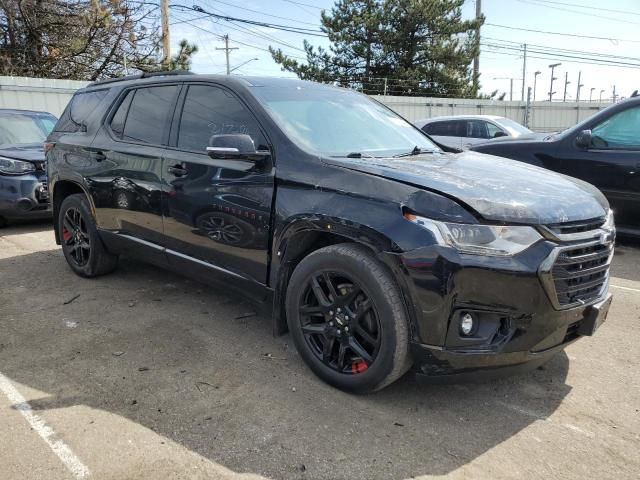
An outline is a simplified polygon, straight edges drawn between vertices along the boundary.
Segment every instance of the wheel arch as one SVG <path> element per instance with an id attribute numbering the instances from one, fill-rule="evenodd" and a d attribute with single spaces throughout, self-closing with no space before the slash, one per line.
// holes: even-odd
<path id="1" fill-rule="evenodd" d="M 405 305 L 410 323 L 410 331 L 414 331 L 415 313 L 408 286 L 402 273 L 403 268 L 394 252 L 398 250 L 397 246 L 390 238 L 379 232 L 363 225 L 339 218 L 315 215 L 310 217 L 305 216 L 292 220 L 278 232 L 275 232 L 272 249 L 272 260 L 269 275 L 269 283 L 273 290 L 272 318 L 274 335 L 284 334 L 288 331 L 285 307 L 286 295 L 289 280 L 296 266 L 307 256 L 318 249 L 331 245 L 343 243 L 352 243 L 361 245 L 371 252 L 390 272 L 398 283 Z"/>
<path id="2" fill-rule="evenodd" d="M 60 240 L 58 222 L 59 209 L 64 199 L 73 194 L 84 194 L 88 201 L 91 209 L 91 213 L 95 216 L 95 208 L 92 197 L 84 187 L 79 183 L 74 180 L 57 180 L 52 186 L 52 201 L 54 232 L 56 243 L 60 245 Z"/>

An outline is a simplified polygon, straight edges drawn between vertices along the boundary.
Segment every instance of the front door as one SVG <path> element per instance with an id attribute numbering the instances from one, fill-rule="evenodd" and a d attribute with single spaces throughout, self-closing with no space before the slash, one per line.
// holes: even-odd
<path id="1" fill-rule="evenodd" d="M 605 194 L 614 212 L 616 224 L 621 227 L 640 228 L 640 107 L 635 107 L 616 113 L 592 127 L 592 144 L 586 150 L 577 146 L 574 138 L 566 139 L 571 144 L 560 150 L 565 157 L 561 159 L 562 173 L 582 179 L 596 186 Z"/>
<path id="2" fill-rule="evenodd" d="M 211 159 L 206 150 L 211 136 L 218 134 L 249 134 L 257 149 L 266 150 L 271 148 L 255 118 L 242 101 L 227 89 L 210 84 L 195 83 L 186 84 L 180 99 L 172 132 L 172 144 L 165 154 L 162 173 L 167 192 L 168 203 L 164 219 L 164 229 L 169 260 L 178 266 L 190 261 L 193 268 L 210 266 L 212 271 L 221 270 L 266 285 L 267 277 L 270 218 L 274 184 L 273 170 L 270 158 L 258 164 L 235 160 Z"/>

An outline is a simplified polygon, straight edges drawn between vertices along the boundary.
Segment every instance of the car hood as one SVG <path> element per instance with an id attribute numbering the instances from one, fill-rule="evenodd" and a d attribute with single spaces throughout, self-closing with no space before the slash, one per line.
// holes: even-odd
<path id="1" fill-rule="evenodd" d="M 544 169 L 508 159 L 469 151 L 458 154 L 439 153 L 398 158 L 378 158 L 350 159 L 332 158 L 326 161 L 331 164 L 391 179 L 439 193 L 469 207 L 486 220 L 530 224 L 552 224 L 604 217 L 609 207 L 606 199 L 596 188 L 585 182 Z"/>
<path id="2" fill-rule="evenodd" d="M 34 162 L 41 162 L 45 161 L 45 156 L 42 144 L 7 144 L 3 145 L 0 145 L 0 156 L 4 156 L 13 159 Z"/>

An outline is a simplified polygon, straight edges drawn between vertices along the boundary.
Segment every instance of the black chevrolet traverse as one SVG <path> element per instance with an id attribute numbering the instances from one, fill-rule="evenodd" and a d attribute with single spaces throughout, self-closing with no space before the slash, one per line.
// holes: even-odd
<path id="1" fill-rule="evenodd" d="M 49 178 L 55 221 L 55 235 L 73 272 L 88 278 L 113 271 L 121 254 L 131 255 L 214 284 L 225 283 L 271 309 L 275 333 L 289 331 L 304 361 L 322 379 L 343 390 L 363 392 L 381 389 L 411 369 L 424 378 L 439 379 L 511 372 L 540 365 L 579 337 L 592 334 L 605 319 L 611 299 L 607 285 L 615 232 L 608 201 L 593 185 L 536 167 L 474 152 L 452 154 L 443 152 L 423 132 L 372 99 L 356 92 L 298 80 L 181 74 L 144 74 L 133 78 L 96 82 L 77 92 L 47 141 Z"/>

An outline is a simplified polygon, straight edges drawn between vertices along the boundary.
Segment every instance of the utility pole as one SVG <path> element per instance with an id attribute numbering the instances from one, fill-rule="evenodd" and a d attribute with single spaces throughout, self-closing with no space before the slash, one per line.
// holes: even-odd
<path id="1" fill-rule="evenodd" d="M 162 63 L 165 68 L 168 67 L 171 60 L 170 43 L 169 20 L 169 0 L 161 0 L 161 14 L 162 36 L 162 48 L 163 52 Z"/>
<path id="2" fill-rule="evenodd" d="M 576 98 L 576 102 L 579 102 L 580 100 L 580 93 L 581 87 L 585 86 L 581 83 L 581 71 L 579 71 L 577 89 Z"/>
<path id="3" fill-rule="evenodd" d="M 568 72 L 566 72 L 565 75 L 565 84 L 564 89 L 563 102 L 566 102 L 567 90 L 567 86 L 572 82 L 568 81 Z"/>
<path id="4" fill-rule="evenodd" d="M 558 78 L 554 77 L 554 72 L 555 68 L 561 65 L 561 63 L 557 63 L 549 65 L 549 68 L 551 68 L 550 91 L 549 89 L 549 100 L 551 103 L 553 95 L 555 93 L 553 90 L 553 82 Z"/>
<path id="5" fill-rule="evenodd" d="M 592 96 L 595 89 L 595 87 L 593 87 L 590 89 L 589 102 L 593 101 L 592 100 Z"/>
<path id="6" fill-rule="evenodd" d="M 521 97 L 524 102 L 525 99 L 525 86 L 526 72 L 527 50 L 527 46 L 526 42 L 523 46 L 523 61 L 522 82 L 522 90 Z"/>
<path id="7" fill-rule="evenodd" d="M 513 101 L 513 78 L 510 78 L 510 101 Z"/>
<path id="8" fill-rule="evenodd" d="M 536 71 L 534 74 L 534 78 L 533 95 L 533 101 L 535 102 L 536 91 L 537 85 L 536 87 L 537 81 L 537 76 L 543 72 L 540 71 Z"/>
<path id="9" fill-rule="evenodd" d="M 616 85 L 613 85 L 613 90 L 612 97 L 613 103 L 616 103 L 617 96 L 616 91 Z"/>
<path id="10" fill-rule="evenodd" d="M 474 58 L 473 65 L 473 74 L 474 82 L 478 82 L 480 73 L 479 68 L 479 51 Z M 481 0 L 475 0 L 476 4 L 476 21 L 481 17 L 482 13 Z M 478 26 L 476 30 L 476 34 L 478 43 L 478 48 L 479 50 L 480 37 L 480 26 Z"/>
<path id="11" fill-rule="evenodd" d="M 528 86 L 527 92 L 527 96 L 525 108 L 524 121 L 524 126 L 528 128 L 531 122 L 531 106 L 532 88 Z"/>
<path id="12" fill-rule="evenodd" d="M 224 48 L 216 47 L 216 50 L 225 50 L 226 58 L 226 74 L 230 76 L 230 61 L 229 56 L 230 50 L 234 50 L 239 48 L 237 47 L 229 47 L 229 39 L 228 34 L 225 34 L 224 37 L 225 42 L 225 46 Z"/>

